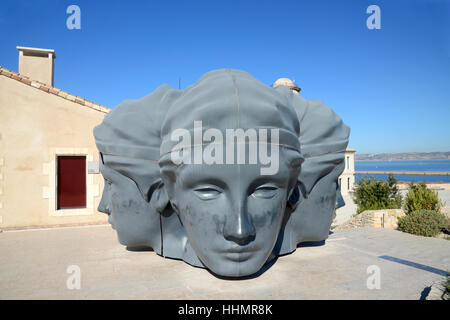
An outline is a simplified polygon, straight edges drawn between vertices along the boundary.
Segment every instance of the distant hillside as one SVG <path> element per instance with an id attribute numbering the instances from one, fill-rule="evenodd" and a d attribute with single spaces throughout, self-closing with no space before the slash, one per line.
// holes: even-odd
<path id="1" fill-rule="evenodd" d="M 361 154 L 355 153 L 355 161 L 380 161 L 403 160 L 450 160 L 450 152 L 431 152 L 427 153 L 421 152 L 408 152 L 404 153 L 392 153 L 370 154 Z"/>

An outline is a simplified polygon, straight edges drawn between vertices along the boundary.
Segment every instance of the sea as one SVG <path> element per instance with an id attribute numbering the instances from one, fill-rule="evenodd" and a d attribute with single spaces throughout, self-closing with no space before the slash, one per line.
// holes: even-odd
<path id="1" fill-rule="evenodd" d="M 400 161 L 355 161 L 355 171 L 445 171 L 450 172 L 450 160 L 404 160 Z M 427 182 L 441 182 L 450 183 L 450 176 L 437 176 L 415 175 L 394 175 L 397 181 L 414 182 L 424 181 Z M 376 175 L 372 175 L 374 178 L 386 180 L 388 175 L 378 174 Z M 365 176 L 370 176 L 368 175 L 357 174 L 355 175 L 358 180 Z"/>

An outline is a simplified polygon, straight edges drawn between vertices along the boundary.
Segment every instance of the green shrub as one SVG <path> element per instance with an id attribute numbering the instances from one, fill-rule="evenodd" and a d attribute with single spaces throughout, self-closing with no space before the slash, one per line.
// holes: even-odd
<path id="1" fill-rule="evenodd" d="M 444 215 L 439 213 L 435 211 L 427 210 L 418 210 L 414 211 L 403 217 L 399 218 L 398 225 L 399 230 L 405 232 L 417 235 L 431 237 L 436 235 L 447 227 L 449 223 L 448 219 Z"/>
<path id="2" fill-rule="evenodd" d="M 381 179 L 370 178 L 364 177 L 356 183 L 354 196 L 354 200 L 357 205 L 357 212 L 358 214 L 366 210 L 396 209 L 402 208 L 402 198 L 397 187 L 397 182 L 393 175 L 389 175 L 387 182 Z"/>
<path id="3" fill-rule="evenodd" d="M 406 214 L 419 210 L 431 210 L 439 212 L 443 206 L 443 204 L 440 200 L 436 191 L 427 188 L 425 182 L 421 182 L 417 184 L 411 183 L 407 194 L 405 200 L 405 204 L 404 209 Z"/>

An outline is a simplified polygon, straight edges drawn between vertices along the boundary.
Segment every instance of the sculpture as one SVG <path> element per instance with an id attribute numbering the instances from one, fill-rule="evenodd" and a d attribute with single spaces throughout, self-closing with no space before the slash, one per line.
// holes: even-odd
<path id="1" fill-rule="evenodd" d="M 101 172 L 106 180 L 103 196 L 98 210 L 110 214 L 110 221 L 117 231 L 120 243 L 130 247 L 143 245 L 151 247 L 162 256 L 181 259 L 192 265 L 206 268 L 218 276 L 237 277 L 255 274 L 269 261 L 279 255 L 293 252 L 299 242 L 325 240 L 328 234 L 339 194 L 337 178 L 343 170 L 344 152 L 348 142 L 349 129 L 335 113 L 318 101 L 308 101 L 294 94 L 286 87 L 271 88 L 243 71 L 227 69 L 208 72 L 195 84 L 182 91 L 172 89 L 166 85 L 160 87 L 153 93 L 139 100 L 127 100 L 111 111 L 93 132 L 101 155 Z"/>

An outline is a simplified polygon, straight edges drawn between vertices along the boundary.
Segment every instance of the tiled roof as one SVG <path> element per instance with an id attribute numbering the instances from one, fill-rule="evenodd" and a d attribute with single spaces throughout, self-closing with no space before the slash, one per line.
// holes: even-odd
<path id="1" fill-rule="evenodd" d="M 51 94 L 58 96 L 62 98 L 79 104 L 101 112 L 108 113 L 111 109 L 80 97 L 71 94 L 62 90 L 53 87 L 38 81 L 31 79 L 28 77 L 2 67 L 0 67 L 0 75 L 8 77 L 21 82 L 25 84 Z"/>

